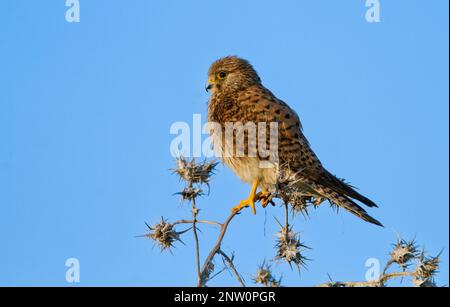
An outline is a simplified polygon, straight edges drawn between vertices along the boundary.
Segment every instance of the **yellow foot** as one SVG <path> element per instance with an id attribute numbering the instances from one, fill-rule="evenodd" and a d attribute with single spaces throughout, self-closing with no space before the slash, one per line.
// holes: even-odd
<path id="1" fill-rule="evenodd" d="M 263 208 L 265 208 L 269 205 L 268 204 L 272 203 L 272 198 L 273 198 L 272 194 L 268 191 L 267 190 L 263 190 L 263 191 L 258 193 L 257 196 L 257 200 L 261 201 Z"/>
<path id="2" fill-rule="evenodd" d="M 248 199 L 240 201 L 239 205 L 232 208 L 232 212 L 234 213 L 238 213 L 239 212 L 243 209 L 250 206 L 252 209 L 253 214 L 256 214 L 255 201 L 257 200 L 253 197 L 251 195 Z"/>
<path id="3" fill-rule="evenodd" d="M 240 212 L 243 208 L 245 208 L 249 206 L 252 208 L 253 214 L 256 214 L 255 203 L 257 201 L 257 197 L 256 192 L 259 184 L 259 180 L 255 180 L 253 183 L 250 193 L 249 197 L 245 200 L 240 201 L 239 205 L 235 207 L 232 208 L 232 213 L 236 213 Z"/>

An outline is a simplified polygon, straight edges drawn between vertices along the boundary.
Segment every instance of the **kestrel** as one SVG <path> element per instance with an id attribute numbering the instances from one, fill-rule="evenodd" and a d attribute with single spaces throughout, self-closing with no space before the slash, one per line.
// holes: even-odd
<path id="1" fill-rule="evenodd" d="M 374 202 L 360 194 L 342 180 L 337 178 L 324 168 L 312 149 L 303 133 L 302 125 L 296 112 L 284 102 L 276 97 L 271 91 L 264 87 L 259 76 L 253 67 L 248 61 L 235 56 L 228 56 L 218 60 L 211 65 L 208 74 L 208 82 L 206 90 L 212 92 L 208 105 L 208 121 L 219 124 L 222 130 L 219 134 L 215 131 L 211 133 L 211 139 L 215 150 L 219 149 L 223 153 L 230 142 L 226 140 L 225 126 L 229 123 L 277 123 L 278 137 L 277 160 L 272 167 L 261 167 L 261 162 L 266 159 L 256 155 L 249 155 L 251 143 L 259 147 L 263 143 L 269 144 L 268 140 L 263 141 L 259 140 L 245 131 L 244 155 L 221 155 L 222 161 L 244 181 L 252 185 L 249 197 L 233 208 L 233 212 L 238 212 L 244 208 L 250 206 L 256 215 L 255 203 L 260 201 L 264 207 L 271 202 L 272 195 L 277 188 L 277 181 L 281 173 L 286 174 L 292 184 L 304 195 L 313 199 L 318 203 L 327 200 L 331 203 L 343 208 L 367 222 L 382 226 L 380 222 L 373 218 L 359 205 L 354 201 L 358 201 L 370 207 L 378 207 Z M 234 138 L 230 143 L 236 145 Z M 258 194 L 258 188 L 262 189 Z M 233 138 L 237 137 L 235 132 Z"/>

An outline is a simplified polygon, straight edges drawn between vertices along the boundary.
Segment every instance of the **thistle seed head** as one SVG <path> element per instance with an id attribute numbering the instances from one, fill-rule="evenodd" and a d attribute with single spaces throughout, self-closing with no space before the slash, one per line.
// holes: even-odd
<path id="1" fill-rule="evenodd" d="M 177 159 L 177 167 L 174 171 L 181 179 L 191 184 L 204 184 L 208 185 L 211 177 L 214 173 L 215 168 L 219 163 L 214 161 L 199 163 L 197 163 L 195 159 L 189 161 L 182 157 Z"/>
<path id="2" fill-rule="evenodd" d="M 272 275 L 271 268 L 269 265 L 264 262 L 258 268 L 256 276 L 253 277 L 253 281 L 257 284 L 262 285 L 266 287 L 280 287 L 281 281 L 281 279 L 277 279 Z"/>
<path id="3" fill-rule="evenodd" d="M 418 279 L 424 281 L 430 282 L 434 276 L 438 271 L 440 263 L 440 253 L 437 257 L 426 256 L 425 252 L 423 251 L 420 255 L 418 259 L 418 263 L 415 272 L 414 276 Z"/>
<path id="4" fill-rule="evenodd" d="M 173 224 L 168 223 L 167 221 L 162 218 L 160 223 L 153 226 L 146 224 L 148 228 L 149 232 L 144 236 L 153 240 L 161 247 L 161 251 L 166 250 L 171 250 L 175 241 L 180 241 L 181 243 L 180 235 L 185 232 L 176 232 Z"/>
<path id="5" fill-rule="evenodd" d="M 399 238 L 393 249 L 390 254 L 391 259 L 390 262 L 398 264 L 404 271 L 413 260 L 417 257 L 418 252 L 417 247 L 415 240 L 407 241 Z"/>
<path id="6" fill-rule="evenodd" d="M 187 201 L 191 202 L 199 196 L 205 195 L 201 189 L 197 188 L 190 187 L 186 187 L 180 192 L 175 194 L 180 195 L 180 199 L 182 202 Z"/>
<path id="7" fill-rule="evenodd" d="M 291 267 L 293 262 L 299 270 L 301 266 L 306 266 L 306 262 L 307 258 L 303 256 L 303 251 L 308 248 L 308 247 L 300 242 L 299 234 L 294 232 L 291 228 L 286 227 L 282 227 L 280 231 L 276 234 L 277 238 L 276 249 L 277 249 L 276 260 L 283 260 L 287 262 Z"/>

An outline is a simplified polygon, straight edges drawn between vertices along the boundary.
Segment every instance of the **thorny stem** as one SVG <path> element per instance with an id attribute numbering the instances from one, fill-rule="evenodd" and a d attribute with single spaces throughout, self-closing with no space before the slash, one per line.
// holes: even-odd
<path id="1" fill-rule="evenodd" d="M 215 225 L 220 227 L 223 225 L 220 223 L 215 221 L 203 220 L 195 220 L 195 223 L 200 224 L 206 224 Z M 184 220 L 179 220 L 173 223 L 173 225 L 184 224 L 193 224 L 194 222 L 194 220 L 188 220 L 182 219 Z"/>
<path id="2" fill-rule="evenodd" d="M 288 204 L 286 203 L 284 204 L 285 208 L 285 228 L 286 226 L 285 237 L 286 241 L 288 241 L 289 237 L 289 211 Z"/>
<path id="3" fill-rule="evenodd" d="M 386 283 L 389 279 L 400 278 L 411 276 L 414 276 L 415 272 L 395 272 L 391 273 L 388 273 L 381 275 L 378 279 L 370 281 L 360 282 L 334 282 L 334 281 L 318 285 L 317 287 L 366 287 L 375 286 Z"/>
<path id="4" fill-rule="evenodd" d="M 221 255 L 228 264 L 229 267 L 231 268 L 235 275 L 238 281 L 241 285 L 242 287 L 246 287 L 246 286 L 240 275 L 236 269 L 233 263 L 233 259 L 227 256 L 223 251 L 219 249 L 218 253 Z"/>
<path id="5" fill-rule="evenodd" d="M 394 264 L 394 262 L 391 258 L 387 263 L 383 271 L 383 275 L 386 274 L 386 273 L 392 264 Z"/>
<path id="6" fill-rule="evenodd" d="M 200 277 L 201 285 L 205 284 L 208 278 L 208 272 L 210 265 L 213 260 L 214 256 L 219 252 L 222 242 L 227 230 L 229 225 L 232 220 L 237 214 L 237 212 L 232 212 L 232 213 L 222 225 L 221 227 L 221 231 L 215 245 L 209 254 L 204 263 L 201 270 Z"/>
<path id="7" fill-rule="evenodd" d="M 197 287 L 201 287 L 200 257 L 199 246 L 199 242 L 197 230 L 197 220 L 198 210 L 196 206 L 196 201 L 194 197 L 192 200 L 192 209 L 193 219 L 192 223 L 193 227 L 193 231 L 195 242 L 196 263 L 197 271 Z M 192 182 L 189 182 L 189 186 L 192 187 Z"/>

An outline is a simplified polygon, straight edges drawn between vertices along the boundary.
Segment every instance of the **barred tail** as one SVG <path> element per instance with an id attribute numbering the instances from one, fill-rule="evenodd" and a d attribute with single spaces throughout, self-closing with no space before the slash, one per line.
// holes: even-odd
<path id="1" fill-rule="evenodd" d="M 346 196 L 337 192 L 332 189 L 320 184 L 314 183 L 308 183 L 316 192 L 326 198 L 331 202 L 336 205 L 345 209 L 351 213 L 364 220 L 373 224 L 383 227 L 383 225 L 377 220 L 372 217 L 360 206 L 353 201 L 353 200 Z"/>

